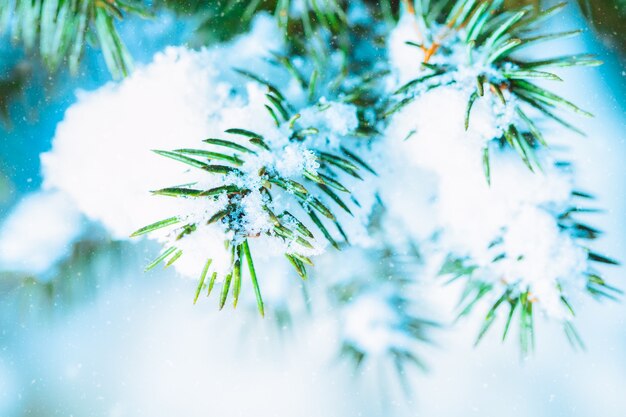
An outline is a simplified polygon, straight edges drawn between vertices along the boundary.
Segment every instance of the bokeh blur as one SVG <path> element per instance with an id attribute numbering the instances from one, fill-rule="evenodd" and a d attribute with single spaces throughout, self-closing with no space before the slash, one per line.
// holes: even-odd
<path id="1" fill-rule="evenodd" d="M 0 417 L 57 416 L 131 417 L 332 416 L 547 416 L 623 417 L 626 411 L 626 307 L 623 301 L 598 303 L 585 299 L 577 326 L 585 342 L 586 351 L 574 351 L 556 326 L 540 322 L 536 353 L 521 361 L 517 345 L 489 338 L 476 348 L 472 346 L 480 319 L 455 323 L 445 315 L 446 307 L 453 304 L 448 289 L 433 289 L 434 308 L 443 324 L 434 344 L 424 352 L 430 371 L 410 375 L 411 396 L 388 378 L 389 369 L 368 365 L 355 374 L 349 364 L 337 358 L 333 328 L 325 321 L 305 322 L 281 331 L 270 321 L 237 311 L 218 312 L 213 303 L 192 304 L 196 283 L 160 271 L 142 272 L 154 249 L 150 244 L 112 242 L 103 231 L 77 214 L 59 209 L 64 205 L 47 196 L 32 197 L 42 188 L 39 154 L 50 149 L 56 127 L 80 90 L 94 90 L 111 79 L 99 52 L 88 50 L 78 75 L 72 76 L 63 71 L 52 75 L 5 36 L 0 38 L 0 251 L 29 253 L 31 272 L 18 274 L 7 267 L 9 255 L 0 254 L 6 270 L 0 272 Z M 551 29 L 587 27 L 583 36 L 552 45 L 560 51 L 594 51 L 605 63 L 601 67 L 582 70 L 563 70 L 559 92 L 594 113 L 596 117 L 579 124 L 588 137 L 568 136 L 568 147 L 582 189 L 592 192 L 605 211 L 590 218 L 590 223 L 607 232 L 596 244 L 599 251 L 626 262 L 626 111 L 626 70 L 623 66 L 623 3 L 593 2 L 584 11 L 595 16 L 592 22 L 573 6 Z M 167 45 L 181 45 L 199 35 L 193 30 L 197 24 L 164 11 L 154 19 L 128 18 L 120 26 L 120 33 L 139 66 Z M 72 223 L 65 233 L 81 235 L 80 244 L 67 248 L 30 246 L 28 229 L 9 227 L 16 221 L 30 223 L 33 234 L 55 222 Z M 47 268 L 38 268 L 53 251 L 69 251 L 67 260 Z M 626 289 L 623 267 L 608 270 L 606 279 Z M 14 219 L 15 208 L 29 204 L 51 209 L 29 211 Z"/>

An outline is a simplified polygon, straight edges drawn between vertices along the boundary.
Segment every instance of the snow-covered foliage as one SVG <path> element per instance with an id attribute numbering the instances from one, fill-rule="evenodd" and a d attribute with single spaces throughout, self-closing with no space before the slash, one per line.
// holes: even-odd
<path id="1" fill-rule="evenodd" d="M 502 304 L 510 307 L 505 334 L 518 304 L 523 345 L 532 344 L 532 308 L 565 323 L 570 334 L 574 334 L 569 324 L 574 314 L 569 298 L 587 290 L 594 294 L 597 278 L 591 261 L 612 262 L 589 251 L 585 239 L 596 237 L 597 231 L 573 219 L 571 215 L 581 208 L 570 167 L 541 146 L 550 142 L 543 139 L 559 133 L 558 129 L 545 129 L 546 122 L 556 119 L 567 127 L 571 126 L 545 109 L 558 105 L 584 113 L 571 103 L 526 80 L 531 78 L 558 79 L 556 75 L 535 70 L 561 61 L 527 61 L 509 58 L 509 53 L 538 39 L 518 39 L 517 24 L 523 28 L 536 22 L 536 18 L 525 19 L 524 11 L 497 16 L 490 27 L 489 3 L 484 2 L 469 14 L 474 2 L 459 2 L 459 16 L 467 15 L 469 20 L 455 30 L 456 20 L 424 22 L 419 15 L 405 14 L 389 37 L 388 47 L 391 69 L 387 82 L 388 89 L 400 97 L 390 105 L 384 139 L 387 148 L 400 148 L 401 163 L 415 166 L 413 181 L 433 184 L 431 215 L 425 217 L 435 223 L 431 230 L 437 241 L 436 253 L 449 253 L 440 273 L 468 279 L 463 314 L 468 313 L 480 299 L 489 299 L 492 306 L 479 337 L 489 328 Z M 412 211 L 405 210 L 404 223 L 417 222 Z M 596 65 L 594 61 L 581 57 L 581 65 Z M 522 103 L 532 109 L 522 111 Z"/>
<path id="2" fill-rule="evenodd" d="M 486 281 L 514 283 L 524 292 L 528 287 L 543 307 L 561 319 L 565 312 L 560 299 L 560 285 L 567 281 L 580 282 L 586 267 L 586 251 L 565 231 L 560 231 L 557 218 L 572 205 L 573 182 L 571 176 L 546 155 L 542 163 L 543 171 L 532 173 L 510 149 L 493 149 L 490 160 L 491 184 L 487 183 L 482 167 L 482 149 L 486 141 L 495 138 L 491 109 L 481 106 L 474 109 L 474 121 L 485 121 L 481 123 L 473 123 L 467 131 L 463 128 L 464 108 L 467 96 L 453 86 L 434 90 L 417 99 L 393 117 L 386 132 L 388 138 L 404 149 L 405 162 L 436 175 L 438 185 L 434 205 L 438 225 L 444 233 L 440 238 L 445 248 L 460 257 L 470 259 L 473 265 L 482 267 L 480 275 Z M 542 298 L 540 288 L 551 293 Z M 407 137 L 410 131 L 414 133 L 406 140 L 398 139 Z M 506 258 L 493 262 L 504 254 Z"/>
<path id="3" fill-rule="evenodd" d="M 423 260 L 415 247 L 409 244 L 384 244 L 379 241 L 377 245 L 368 249 L 354 248 L 347 249 L 344 254 L 334 254 L 317 267 L 320 273 L 327 276 L 327 295 L 331 302 L 331 315 L 338 317 L 342 344 L 342 352 L 352 358 L 356 366 L 373 361 L 384 361 L 389 358 L 397 369 L 402 370 L 408 365 L 416 365 L 421 368 L 426 367 L 419 352 L 423 343 L 430 340 L 431 331 L 436 324 L 424 317 L 427 302 L 421 291 L 419 283 L 413 278 L 423 272 Z M 340 256 L 350 256 L 351 262 L 339 269 L 332 267 Z"/>
<path id="4" fill-rule="evenodd" d="M 388 36 L 384 57 L 362 52 L 385 27 L 357 6 L 320 32 L 313 32 L 305 12 L 300 23 L 312 39 L 306 46 L 284 37 L 285 28 L 268 15 L 257 14 L 251 32 L 222 45 L 196 51 L 182 47 L 168 48 L 122 82 L 109 84 L 93 92 L 82 92 L 57 128 L 52 150 L 42 156 L 46 187 L 64 193 L 90 219 L 101 223 L 117 240 L 146 235 L 164 247 L 149 269 L 162 262 L 175 268 L 181 276 L 200 278 L 196 297 L 221 283 L 220 307 L 231 293 L 236 306 L 244 273 L 250 275 L 258 309 L 265 313 L 260 289 L 267 281 L 272 305 L 284 307 L 288 291 L 283 284 L 287 270 L 276 265 L 286 257 L 301 277 L 308 277 L 307 267 L 321 257 L 322 268 L 313 270 L 338 310 L 346 348 L 359 362 L 367 355 L 393 354 L 396 361 L 416 361 L 414 341 L 426 340 L 423 330 L 429 325 L 414 312 L 416 281 L 436 279 L 432 270 L 467 280 L 464 315 L 482 298 L 490 302 L 484 330 L 491 324 L 501 305 L 510 305 L 509 318 L 519 310 L 523 339 L 532 331 L 532 309 L 568 324 L 574 315 L 570 297 L 585 290 L 599 296 L 610 290 L 591 265 L 591 261 L 613 262 L 588 250 L 585 240 L 596 237 L 597 231 L 572 219 L 585 195 L 575 190 L 572 168 L 558 159 L 546 145 L 559 130 L 545 128 L 554 120 L 571 127 L 551 111 L 559 105 L 584 114 L 579 108 L 527 80 L 559 78 L 542 70 L 548 65 L 596 64 L 588 58 L 539 61 L 517 60 L 512 53 L 538 39 L 524 36 L 539 19 L 524 12 L 499 12 L 499 2 L 458 1 L 450 11 L 404 13 Z M 418 245 L 422 267 L 398 273 L 393 271 L 398 253 Z M 357 35 L 340 31 L 340 19 L 353 19 L 372 28 Z M 329 246 L 352 249 L 340 255 L 329 253 Z M 292 3 L 296 15 L 305 9 Z M 352 35 L 355 48 L 347 50 Z"/>
<path id="5" fill-rule="evenodd" d="M 373 193 L 357 192 L 355 197 L 349 196 L 367 172 L 358 156 L 359 141 L 354 137 L 359 123 L 356 106 L 307 92 L 295 82 L 284 68 L 274 68 L 263 61 L 283 48 L 277 28 L 269 17 L 261 15 L 256 19 L 252 32 L 235 40 L 231 44 L 195 52 L 182 48 L 171 48 L 156 56 L 154 62 L 118 84 L 111 84 L 91 93 L 81 93 L 78 103 L 69 110 L 55 137 L 53 150 L 42 157 L 47 187 L 65 191 L 91 219 L 99 221 L 117 238 L 126 238 L 142 224 L 151 225 L 137 231 L 136 235 L 148 234 L 164 244 L 165 250 L 157 260 L 166 260 L 186 277 L 211 277 L 210 286 L 225 279 L 238 279 L 248 239 L 262 257 L 287 255 L 300 275 L 306 277 L 305 264 L 311 264 L 310 257 L 322 253 L 328 243 L 337 246 L 351 236 L 360 241 L 367 241 L 366 221 L 375 199 Z M 263 84 L 258 77 L 275 80 L 285 95 L 270 84 Z M 255 68 L 254 76 L 247 71 L 232 71 L 238 67 Z M 164 196 L 157 200 L 150 192 Z"/>
<path id="6" fill-rule="evenodd" d="M 116 238 L 126 238 L 141 224 L 158 220 L 169 214 L 176 213 L 177 201 L 170 200 L 155 204 L 149 192 L 170 183 L 184 183 L 185 171 L 181 166 L 152 153 L 150 149 L 169 149 L 191 147 L 218 131 L 212 127 L 220 117 L 219 112 L 226 106 L 238 107 L 242 99 L 233 94 L 233 67 L 252 65 L 256 67 L 263 66 L 261 56 L 269 50 L 280 49 L 282 44 L 271 18 L 260 15 L 251 34 L 236 40 L 231 44 L 195 52 L 183 47 L 169 48 L 155 56 L 153 64 L 138 69 L 121 83 L 111 83 L 93 92 L 79 92 L 77 103 L 68 110 L 63 121 L 57 127 L 52 151 L 41 155 L 46 188 L 56 188 L 66 192 L 90 219 L 101 222 Z"/>

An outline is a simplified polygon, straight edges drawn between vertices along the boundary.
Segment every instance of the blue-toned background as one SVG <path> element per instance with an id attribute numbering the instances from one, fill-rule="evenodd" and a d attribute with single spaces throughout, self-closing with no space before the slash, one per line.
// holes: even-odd
<path id="1" fill-rule="evenodd" d="M 471 346 L 479 323 L 464 321 L 438 333 L 437 344 L 424 353 L 432 371 L 414 379 L 415 395 L 410 400 L 398 393 L 376 369 L 366 369 L 363 379 L 352 375 L 348 366 L 335 360 L 329 333 L 324 323 L 302 324 L 287 336 L 252 317 L 228 312 L 217 313 L 211 305 L 191 305 L 195 284 L 155 273 L 143 274 L 144 254 L 140 245 L 112 244 L 91 254 L 91 266 L 69 272 L 78 283 L 63 296 L 47 298 L 40 287 L 30 292 L 0 284 L 0 416 L 130 416 L 134 417 L 209 416 L 290 416 L 341 417 L 352 416 L 584 416 L 623 417 L 626 413 L 626 304 L 587 301 L 579 311 L 578 326 L 588 349 L 584 352 L 573 352 L 558 327 L 539 321 L 536 354 L 522 363 L 515 343 L 500 344 L 495 336 L 486 339 L 477 349 Z M 550 45 L 560 51 L 597 51 L 606 64 L 600 68 L 564 71 L 559 92 L 593 112 L 597 118 L 577 121 L 589 136 L 568 138 L 580 188 L 592 192 L 605 212 L 591 216 L 590 222 L 607 232 L 595 245 L 599 252 L 626 261 L 626 127 L 625 72 L 612 52 L 602 47 L 590 32 L 581 39 Z M 98 54 L 89 53 L 81 74 L 73 78 L 62 74 L 53 84 L 38 69 L 31 69 L 31 82 L 22 99 L 11 106 L 12 127 L 0 127 L 0 174 L 7 178 L 11 191 L 0 199 L 0 216 L 4 217 L 21 197 L 40 188 L 39 154 L 49 149 L 55 127 L 74 100 L 75 89 L 95 89 L 110 79 Z M 190 29 L 167 15 L 157 21 L 128 20 L 121 32 L 138 64 L 145 62 L 166 45 L 182 43 Z M 21 59 L 21 54 L 0 38 L 0 72 L 4 73 Z M 618 287 L 626 288 L 623 267 L 606 270 L 606 277 Z M 565 28 L 586 24 L 577 16 L 571 15 L 557 23 Z"/>

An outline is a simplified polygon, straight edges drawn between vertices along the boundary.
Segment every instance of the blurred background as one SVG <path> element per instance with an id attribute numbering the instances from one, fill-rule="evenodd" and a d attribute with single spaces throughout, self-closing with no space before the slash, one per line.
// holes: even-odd
<path id="1" fill-rule="evenodd" d="M 332 315 L 323 320 L 304 321 L 286 331 L 255 315 L 229 311 L 219 312 L 212 303 L 193 303 L 196 284 L 159 270 L 143 274 L 143 266 L 156 249 L 147 243 L 114 243 L 96 226 L 88 223 L 78 214 L 62 210 L 63 203 L 37 193 L 41 186 L 39 154 L 49 150 L 56 126 L 74 100 L 77 89 L 93 90 L 112 78 L 98 50 L 88 49 L 76 76 L 61 70 L 52 74 L 5 34 L 0 37 L 0 270 L 0 380 L 0 416 L 131 416 L 135 417 L 208 416 L 461 416 L 623 416 L 626 409 L 626 306 L 623 302 L 596 303 L 587 299 L 579 312 L 578 328 L 585 341 L 587 351 L 573 351 L 557 326 L 541 322 L 538 327 L 536 354 L 522 361 L 516 343 L 501 344 L 497 337 L 488 337 L 475 349 L 472 344 L 480 322 L 468 320 L 454 324 L 446 314 L 454 300 L 449 288 L 431 288 L 427 297 L 443 326 L 422 355 L 430 371 L 410 373 L 411 396 L 390 380 L 388 369 L 369 362 L 355 374 L 351 365 L 337 357 L 337 337 Z M 551 45 L 560 51 L 594 51 L 606 64 L 597 68 L 564 71 L 558 92 L 595 114 L 595 119 L 578 121 L 588 137 L 566 137 L 581 189 L 593 192 L 604 211 L 589 220 L 606 233 L 596 244 L 598 251 L 626 261 L 626 115 L 624 52 L 624 3 L 620 1 L 584 1 L 550 24 L 553 31 L 585 26 L 584 36 Z M 206 44 L 232 36 L 210 30 L 211 12 L 198 17 L 170 7 L 151 19 L 128 17 L 117 27 L 137 65 L 151 61 L 152 55 L 169 45 Z M 57 221 L 71 223 L 66 233 L 82 237 L 71 247 L 29 246 L 38 226 Z M 16 273 L 8 254 L 22 251 L 32 256 L 30 266 Z M 606 271 L 607 280 L 624 289 L 624 269 L 620 267 Z M 47 261 L 55 251 L 70 253 L 61 264 Z M 16 228 L 15 208 L 32 229 Z M 29 205 L 50 208 L 29 211 Z"/>

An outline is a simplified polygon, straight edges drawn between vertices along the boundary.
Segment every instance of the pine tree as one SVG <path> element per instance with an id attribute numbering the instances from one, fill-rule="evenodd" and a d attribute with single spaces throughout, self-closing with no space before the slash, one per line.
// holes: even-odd
<path id="1" fill-rule="evenodd" d="M 95 0 L 15 0 L 0 4 L 0 30 L 8 31 L 12 40 L 37 55 L 51 72 L 66 67 L 77 73 L 86 45 L 97 44 L 121 92 L 94 94 L 75 106 L 84 112 L 100 100 L 113 112 L 117 99 L 140 83 L 150 86 L 164 67 L 186 66 L 180 80 L 196 79 L 199 91 L 215 93 L 197 111 L 211 136 L 160 138 L 156 150 L 150 137 L 88 137 L 106 134 L 113 123 L 104 122 L 87 132 L 69 112 L 50 152 L 42 156 L 49 186 L 69 195 L 90 219 L 98 221 L 118 239 L 148 237 L 163 247 L 144 268 L 171 267 L 198 280 L 193 302 L 213 294 L 221 311 L 228 302 L 276 319 L 280 326 L 295 321 L 293 293 L 286 289 L 269 302 L 265 290 L 279 274 L 317 281 L 311 294 L 305 281 L 302 299 L 313 317 L 326 307 L 336 315 L 343 336 L 339 350 L 358 367 L 367 360 L 386 359 L 403 380 L 408 365 L 426 369 L 420 350 L 439 323 L 421 313 L 424 301 L 415 288 L 423 282 L 439 280 L 463 283 L 458 318 L 485 310 L 476 344 L 500 317 L 504 318 L 503 341 L 515 326 L 523 355 L 533 350 L 535 320 L 539 313 L 557 321 L 574 347 L 584 346 L 574 326 L 575 307 L 572 299 L 581 292 L 596 298 L 616 299 L 622 292 L 605 281 L 600 266 L 618 263 L 591 248 L 600 231 L 578 219 L 578 214 L 593 212 L 593 196 L 571 185 L 573 166 L 550 148 L 554 130 L 562 128 L 584 135 L 575 125 L 574 116 L 592 117 L 586 110 L 549 90 L 548 83 L 561 81 L 557 69 L 602 64 L 588 53 L 533 59 L 532 48 L 580 34 L 579 30 L 551 33 L 544 24 L 563 10 L 565 3 L 544 9 L 540 1 L 423 0 L 351 2 L 336 0 L 198 2 Z M 132 72 L 132 61 L 115 25 L 124 16 L 158 17 L 163 12 L 194 20 L 198 26 L 194 42 L 213 46 L 205 51 L 168 50 L 140 72 Z M 79 183 L 104 175 L 96 160 L 92 172 L 72 152 L 97 141 L 98 150 L 114 159 L 121 180 L 107 179 L 101 187 Z M 430 219 L 411 212 L 415 189 L 426 194 L 428 175 L 436 178 Z M 143 180 L 162 177 L 163 172 L 176 174 L 170 180 L 141 192 L 151 195 L 150 205 L 140 206 L 125 200 Z M 19 73 L 0 83 L 2 116 L 8 117 L 8 97 L 20 90 Z M 263 16 L 271 21 L 273 47 L 266 50 L 253 31 Z M 109 212 L 140 217 L 144 209 L 149 222 L 133 224 L 133 233 Z M 220 61 L 240 52 L 252 64 L 225 69 Z M 71 270 L 75 255 L 61 263 L 58 282 Z M 465 210 L 496 219 L 464 218 Z M 29 284 L 37 280 L 27 273 L 14 281 Z M 72 243 L 77 252 L 89 239 L 83 236 Z M 140 145 L 126 148 L 127 138 Z"/>

